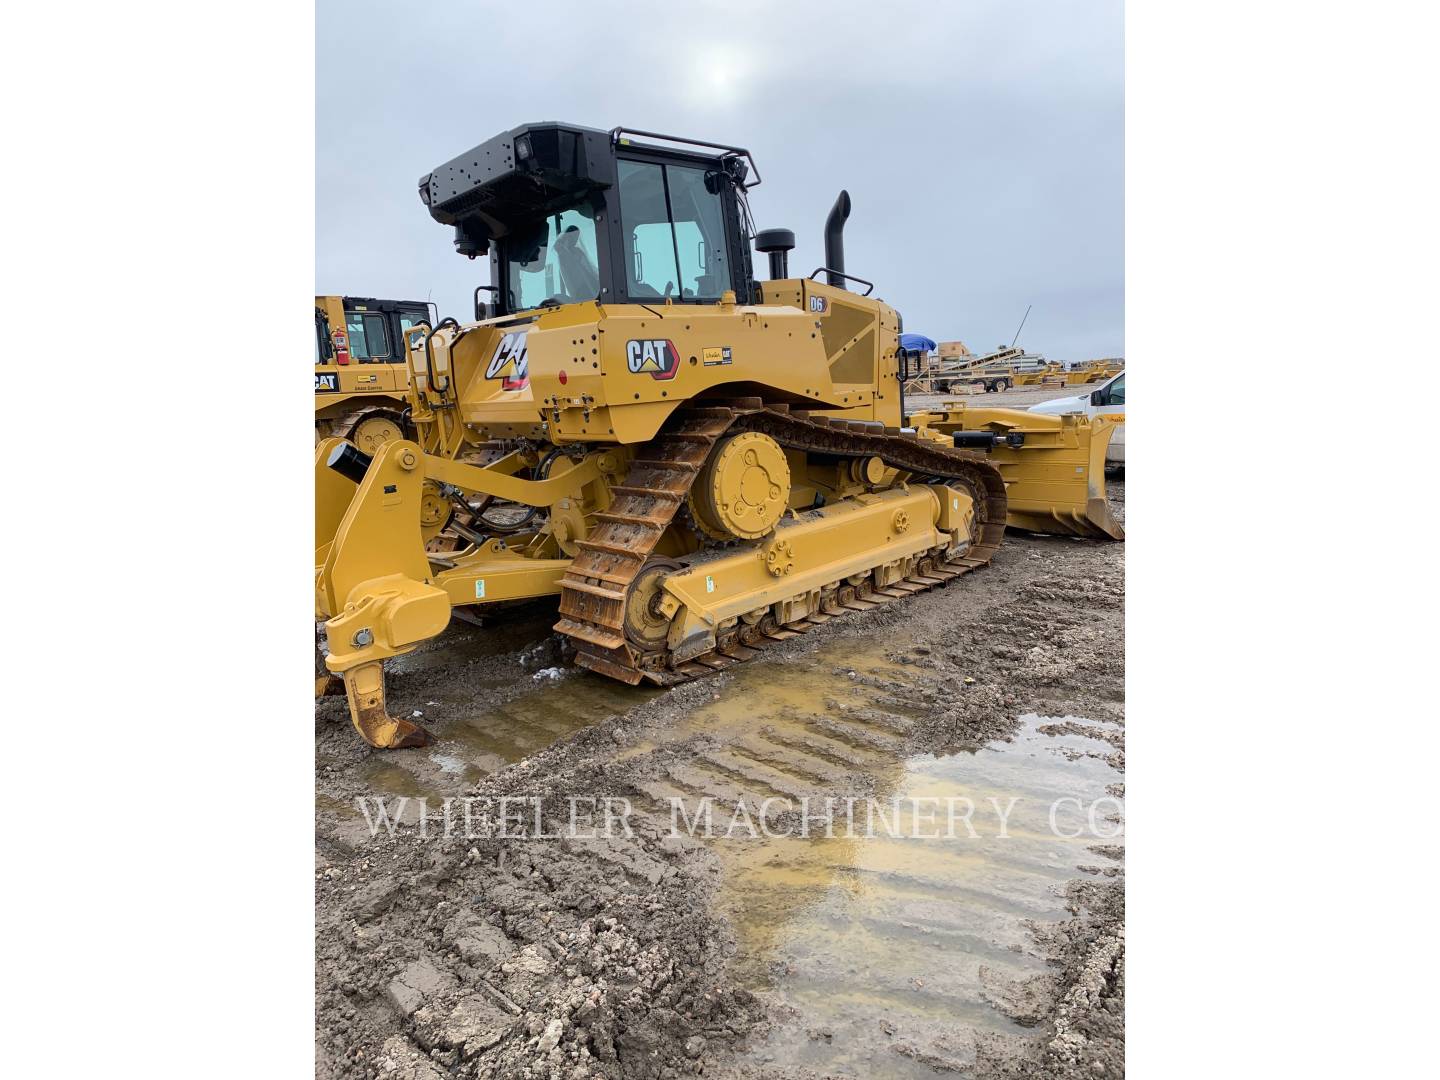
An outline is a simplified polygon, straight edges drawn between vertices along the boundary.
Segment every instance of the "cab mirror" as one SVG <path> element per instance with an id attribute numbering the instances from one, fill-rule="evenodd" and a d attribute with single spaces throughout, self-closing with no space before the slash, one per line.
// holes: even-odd
<path id="1" fill-rule="evenodd" d="M 1095 390 L 1090 395 L 1089 400 L 1091 405 L 1100 406 L 1107 404 L 1106 399 L 1106 395 L 1104 390 Z"/>

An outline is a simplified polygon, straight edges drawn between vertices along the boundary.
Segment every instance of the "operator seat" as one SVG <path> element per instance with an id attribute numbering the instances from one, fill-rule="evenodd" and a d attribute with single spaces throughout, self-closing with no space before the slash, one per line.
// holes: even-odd
<path id="1" fill-rule="evenodd" d="M 600 288 L 598 269 L 594 261 L 582 245 L 578 226 L 571 225 L 558 236 L 554 243 L 554 251 L 559 267 L 561 279 L 567 297 L 571 302 L 598 298 Z"/>

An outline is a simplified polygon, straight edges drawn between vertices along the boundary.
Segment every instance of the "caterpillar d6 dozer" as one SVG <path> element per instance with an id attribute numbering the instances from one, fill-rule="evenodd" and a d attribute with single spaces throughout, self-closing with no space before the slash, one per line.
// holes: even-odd
<path id="1" fill-rule="evenodd" d="M 456 250 L 471 257 L 489 253 L 492 281 L 467 325 L 447 317 L 424 330 L 409 353 L 411 418 L 418 438 L 388 442 L 371 456 L 341 438 L 322 442 L 316 456 L 317 608 L 325 623 L 328 673 L 342 680 L 356 729 L 372 746 L 401 748 L 426 742 L 424 729 L 386 713 L 381 663 L 442 632 L 455 609 L 558 596 L 557 631 L 571 642 L 579 665 L 626 683 L 674 684 L 724 668 L 838 615 L 867 609 L 949 581 L 990 561 L 1007 525 L 1086 536 L 1120 536 L 1104 505 L 1103 462 L 1111 425 L 1078 417 L 967 409 L 905 416 L 896 352 L 901 318 L 843 267 L 842 229 L 851 205 L 842 191 L 825 226 L 826 265 L 805 279 L 786 273 L 793 233 L 752 228 L 746 192 L 761 179 L 748 150 L 646 133 L 549 123 L 519 127 L 478 146 L 423 177 L 419 194 L 434 219 L 454 228 Z M 751 243 L 770 258 L 770 281 L 754 279 Z"/>

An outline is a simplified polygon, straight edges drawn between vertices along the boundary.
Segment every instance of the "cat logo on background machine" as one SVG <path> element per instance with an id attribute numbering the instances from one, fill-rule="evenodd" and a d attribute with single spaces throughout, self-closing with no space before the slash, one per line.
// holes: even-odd
<path id="1" fill-rule="evenodd" d="M 501 378 L 503 390 L 519 390 L 528 385 L 528 354 L 526 345 L 527 331 L 518 331 L 505 334 L 499 342 L 486 370 L 485 379 Z"/>
<path id="2" fill-rule="evenodd" d="M 679 359 L 678 353 L 673 343 L 666 339 L 629 340 L 626 345 L 628 370 L 633 374 L 650 374 L 652 378 L 662 381 L 672 379 L 678 369 Z"/>

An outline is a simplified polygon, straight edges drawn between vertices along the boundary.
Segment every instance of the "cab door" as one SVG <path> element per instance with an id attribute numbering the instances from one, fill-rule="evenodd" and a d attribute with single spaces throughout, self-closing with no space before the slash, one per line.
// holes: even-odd
<path id="1" fill-rule="evenodd" d="M 1113 416 L 1123 417 L 1125 413 L 1125 373 L 1121 372 L 1091 394 L 1086 411 L 1088 415 Z M 1113 466 L 1123 466 L 1125 458 L 1125 426 L 1122 422 L 1117 428 L 1106 451 L 1107 463 Z"/>
<path id="2" fill-rule="evenodd" d="M 346 302 L 345 317 L 352 366 L 346 376 L 347 389 L 353 392 L 377 392 L 404 389 L 404 381 L 397 384 L 396 371 L 403 360 L 389 314 L 378 305 Z"/>
<path id="3" fill-rule="evenodd" d="M 1123 371 L 1091 394 L 1089 405 L 1086 410 L 1088 415 L 1123 415 L 1125 411 L 1125 375 Z"/>

